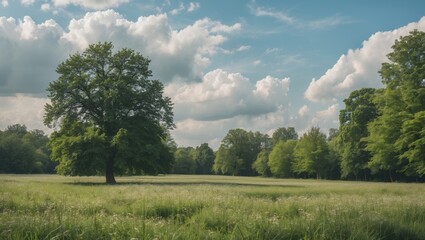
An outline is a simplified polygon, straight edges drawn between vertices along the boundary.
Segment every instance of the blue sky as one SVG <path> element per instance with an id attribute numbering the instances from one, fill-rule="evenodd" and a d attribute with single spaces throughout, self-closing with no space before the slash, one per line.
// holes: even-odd
<path id="1" fill-rule="evenodd" d="M 180 146 L 196 146 L 206 141 L 216 149 L 229 129 L 239 128 L 271 134 L 278 127 L 294 127 L 301 133 L 313 126 L 319 126 L 325 133 L 330 128 L 338 127 L 338 113 L 344 106 L 342 101 L 351 91 L 364 87 L 381 87 L 378 71 L 396 39 L 414 29 L 425 30 L 425 1 L 329 1 L 252 1 L 233 0 L 200 1 L 72 0 L 0 0 L 0 129 L 15 123 L 26 124 L 30 129 L 37 128 L 51 133 L 42 123 L 43 105 L 48 101 L 45 90 L 49 82 L 57 78 L 55 71 L 56 66 L 74 52 L 83 50 L 88 44 L 100 41 L 112 41 L 117 48 L 130 47 L 151 58 L 154 77 L 159 79 L 165 84 L 165 92 L 174 102 L 176 129 L 172 131 L 173 137 Z"/>

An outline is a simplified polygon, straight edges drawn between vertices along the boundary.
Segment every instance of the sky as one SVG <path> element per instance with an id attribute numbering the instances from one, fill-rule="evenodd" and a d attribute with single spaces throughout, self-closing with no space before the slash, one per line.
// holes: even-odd
<path id="1" fill-rule="evenodd" d="M 228 130 L 237 128 L 271 134 L 279 127 L 293 127 L 301 134 L 313 127 L 320 127 L 325 134 L 331 128 L 337 128 L 339 111 L 345 107 L 343 101 L 352 91 L 366 87 L 378 88 L 383 86 L 378 72 L 395 40 L 415 29 L 425 31 L 425 0 L 375 0 L 339 1 L 323 0 L 319 1 L 293 0 L 282 1 L 238 0 L 191 1 L 155 0 L 0 0 L 0 130 L 17 123 L 24 124 L 30 129 L 40 129 L 50 134 L 52 130 L 43 125 L 44 105 L 49 101 L 46 89 L 49 83 L 57 79 L 56 67 L 74 53 L 83 51 L 89 44 L 111 40 L 117 50 L 125 47 L 133 49 L 150 58 L 154 79 L 159 79 L 164 85 L 164 94 L 171 98 L 174 104 L 174 117 L 176 128 L 171 131 L 172 136 L 179 146 L 197 146 L 206 142 L 216 150 Z"/>

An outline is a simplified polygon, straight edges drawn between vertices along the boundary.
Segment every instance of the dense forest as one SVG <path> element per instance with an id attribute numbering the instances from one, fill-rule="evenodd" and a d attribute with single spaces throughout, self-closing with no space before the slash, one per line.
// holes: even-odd
<path id="1" fill-rule="evenodd" d="M 217 174 L 247 176 L 259 175 L 268 177 L 367 180 L 392 181 L 425 181 L 425 32 L 413 31 L 410 35 L 402 37 L 393 44 L 393 52 L 387 55 L 389 61 L 384 63 L 379 71 L 384 87 L 379 89 L 365 88 L 354 91 L 344 100 L 345 108 L 340 111 L 339 120 L 340 124 L 338 129 L 332 129 L 326 134 L 318 127 L 313 127 L 300 136 L 293 127 L 280 127 L 271 136 L 258 132 L 247 131 L 243 129 L 231 129 L 223 139 L 216 153 L 205 143 L 197 147 L 178 147 L 168 134 L 161 142 L 165 147 L 160 151 L 167 151 L 167 155 L 174 156 L 171 173 L 182 174 Z M 13 125 L 0 132 L 0 173 L 51 173 L 56 165 L 49 159 L 49 138 L 40 130 L 28 131 L 24 125 Z"/>

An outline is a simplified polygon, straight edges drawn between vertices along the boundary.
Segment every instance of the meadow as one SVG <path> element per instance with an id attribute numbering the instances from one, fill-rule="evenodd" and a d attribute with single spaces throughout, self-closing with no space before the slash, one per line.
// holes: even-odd
<path id="1" fill-rule="evenodd" d="M 118 185 L 104 185 L 104 177 L 65 177 L 53 175 L 0 175 L 0 239 L 257 239 L 425 239 L 425 185 L 413 183 L 380 183 L 314 180 L 276 179 L 253 177 L 167 175 L 165 176 L 117 177 Z"/>

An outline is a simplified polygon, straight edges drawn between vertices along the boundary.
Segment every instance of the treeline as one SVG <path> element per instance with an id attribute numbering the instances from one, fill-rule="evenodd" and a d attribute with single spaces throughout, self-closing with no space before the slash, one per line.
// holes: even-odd
<path id="1" fill-rule="evenodd" d="M 25 125 L 16 124 L 7 127 L 4 131 L 0 131 L 0 173 L 54 173 L 54 171 L 56 164 L 50 160 L 50 154 L 48 147 L 49 138 L 40 130 L 36 130 L 28 131 Z"/>
<path id="2" fill-rule="evenodd" d="M 399 38 L 393 46 L 393 52 L 387 55 L 389 61 L 383 64 L 379 72 L 385 87 L 380 89 L 364 88 L 352 92 L 348 98 L 344 100 L 345 109 L 341 110 L 339 118 L 340 124 L 339 129 L 331 129 L 327 137 L 318 127 L 313 127 L 299 138 L 294 128 L 280 128 L 276 130 L 271 138 L 265 134 L 257 132 L 248 132 L 242 129 L 233 129 L 228 132 L 215 155 L 212 171 L 217 174 L 240 175 L 249 176 L 258 175 L 280 177 L 311 177 L 333 179 L 402 181 L 425 181 L 425 33 L 414 30 L 410 35 Z M 176 162 L 181 161 L 176 153 Z"/>
<path id="3" fill-rule="evenodd" d="M 333 142 L 336 135 L 334 134 L 328 137 L 317 128 L 312 128 L 300 138 L 294 128 L 290 127 L 286 128 L 280 128 L 275 131 L 271 137 L 265 134 L 258 132 L 247 131 L 243 129 L 233 129 L 229 131 L 222 141 L 221 145 L 215 154 L 212 149 L 205 143 L 196 148 L 188 147 L 180 147 L 176 149 L 175 156 L 174 173 L 187 174 L 209 174 L 209 173 L 239 176 L 256 176 L 258 175 L 288 178 L 299 177 L 305 178 L 312 177 L 319 178 L 336 179 L 340 177 L 339 160 L 338 155 L 335 151 Z"/>

